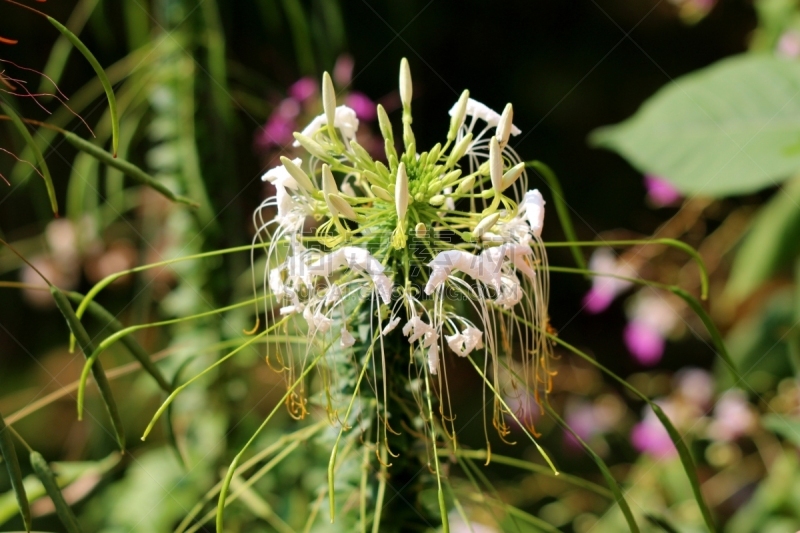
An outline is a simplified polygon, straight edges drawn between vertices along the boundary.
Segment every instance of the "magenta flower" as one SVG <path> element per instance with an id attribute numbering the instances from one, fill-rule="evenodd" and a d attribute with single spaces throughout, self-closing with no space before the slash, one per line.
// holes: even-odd
<path id="1" fill-rule="evenodd" d="M 677 451 L 667 431 L 655 416 L 649 417 L 635 425 L 631 432 L 631 442 L 634 448 L 641 453 L 647 454 L 659 459 L 670 458 L 676 455 Z"/>
<path id="2" fill-rule="evenodd" d="M 653 366 L 659 362 L 663 354 L 665 347 L 665 339 L 661 336 L 660 332 L 644 321 L 632 321 L 627 324 L 624 330 L 624 339 L 626 346 L 630 352 L 639 363 L 645 366 Z"/>
<path id="3" fill-rule="evenodd" d="M 723 441 L 731 441 L 747 434 L 757 421 L 743 391 L 736 389 L 731 389 L 723 394 L 718 400 L 714 410 L 714 419 L 708 428 L 709 434 L 713 439 Z"/>
<path id="4" fill-rule="evenodd" d="M 800 57 L 800 32 L 793 30 L 789 30 L 784 33 L 781 36 L 777 45 L 776 52 L 778 56 L 793 59 Z"/>
<path id="5" fill-rule="evenodd" d="M 606 310 L 616 297 L 631 286 L 631 281 L 600 275 L 596 275 L 592 281 L 592 287 L 583 300 L 584 309 L 591 314 L 596 314 Z M 612 250 L 608 248 L 598 248 L 592 255 L 589 262 L 589 269 L 600 274 L 606 274 L 634 278 L 636 274 L 632 267 L 627 264 L 621 264 Z"/>
<path id="6" fill-rule="evenodd" d="M 295 118 L 299 115 L 300 107 L 298 101 L 293 98 L 286 98 L 274 109 L 266 124 L 258 133 L 256 139 L 256 144 L 259 148 L 268 149 L 277 146 L 283 146 L 288 144 L 294 140 L 293 133 L 296 129 L 296 125 Z"/>
<path id="7" fill-rule="evenodd" d="M 376 108 L 376 104 L 363 93 L 354 91 L 349 94 L 345 97 L 345 105 L 351 108 L 355 111 L 358 118 L 362 120 L 369 121 L 375 120 L 377 116 Z"/>
<path id="8" fill-rule="evenodd" d="M 297 81 L 289 88 L 288 92 L 289 96 L 298 102 L 303 103 L 317 93 L 317 83 L 312 77 L 303 77 Z"/>
<path id="9" fill-rule="evenodd" d="M 624 330 L 623 337 L 629 351 L 639 363 L 645 366 L 653 366 L 659 362 L 665 349 L 665 338 L 674 329 L 678 323 L 679 316 L 667 300 L 667 296 L 653 290 L 643 291 L 638 293 L 629 308 L 628 313 L 630 321 Z"/>
<path id="10" fill-rule="evenodd" d="M 681 199 L 682 195 L 671 183 L 660 177 L 647 173 L 644 177 L 644 184 L 647 191 L 647 197 L 655 206 L 660 207 L 671 205 L 675 203 Z"/>

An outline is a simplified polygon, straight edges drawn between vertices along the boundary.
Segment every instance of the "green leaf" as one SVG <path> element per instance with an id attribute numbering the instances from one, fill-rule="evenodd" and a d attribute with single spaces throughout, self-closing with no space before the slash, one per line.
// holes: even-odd
<path id="1" fill-rule="evenodd" d="M 11 120 L 25 141 L 27 146 L 34 154 L 42 175 L 47 191 L 53 213 L 57 218 L 58 214 L 58 206 L 51 174 L 40 149 L 33 139 L 27 127 L 13 108 L 1 94 L 0 96 L 0 107 Z"/>
<path id="2" fill-rule="evenodd" d="M 34 451 L 30 453 L 30 463 L 45 489 L 53 502 L 60 520 L 69 533 L 82 533 L 82 530 L 75 515 L 69 505 L 66 501 L 57 483 L 56 478 L 50 467 L 44 458 L 39 452 Z"/>
<path id="3" fill-rule="evenodd" d="M 22 516 L 26 531 L 30 532 L 32 522 L 31 513 L 18 459 L 13 441 L 11 428 L 6 426 L 2 416 L 0 416 L 0 448 L 9 476 L 12 488 L 15 494 L 19 511 Z"/>
<path id="4" fill-rule="evenodd" d="M 800 250 L 796 245 L 800 239 L 800 180 L 793 180 L 775 194 L 771 200 L 763 207 L 751 224 L 749 232 L 745 236 L 733 262 L 731 273 L 726 290 L 729 296 L 736 302 L 746 297 L 771 277 L 781 268 L 787 266 Z"/>
<path id="5" fill-rule="evenodd" d="M 119 119 L 117 109 L 116 98 L 109 80 L 104 70 L 90 50 L 82 43 L 78 37 L 58 21 L 48 15 L 47 18 L 52 25 L 62 33 L 72 44 L 87 60 L 91 65 L 102 84 L 109 104 L 109 108 L 112 125 L 112 150 L 115 158 L 117 152 L 119 141 Z"/>
<path id="6" fill-rule="evenodd" d="M 769 413 L 760 418 L 764 428 L 782 437 L 790 442 L 796 447 L 800 447 L 800 420 L 773 413 Z"/>
<path id="7" fill-rule="evenodd" d="M 800 63 L 784 60 L 769 54 L 747 54 L 725 59 L 709 67 L 682 77 L 663 88 L 641 106 L 634 116 L 621 124 L 596 130 L 589 138 L 592 144 L 616 151 L 641 171 L 656 174 L 670 181 L 683 193 L 722 196 L 750 193 L 778 183 L 800 169 Z"/>

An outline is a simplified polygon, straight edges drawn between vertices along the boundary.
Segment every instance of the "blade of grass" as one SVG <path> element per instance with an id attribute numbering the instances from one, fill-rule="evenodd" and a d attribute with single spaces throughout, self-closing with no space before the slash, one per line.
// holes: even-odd
<path id="1" fill-rule="evenodd" d="M 9 117 L 24 140 L 28 148 L 33 152 L 45 184 L 50 202 L 51 208 L 55 216 L 59 216 L 57 200 L 53 183 L 49 168 L 41 151 L 36 143 L 33 139 L 30 132 L 14 109 L 8 102 L 3 94 L 0 94 L 0 106 L 3 110 L 5 115 Z"/>
<path id="2" fill-rule="evenodd" d="M 692 456 L 680 434 L 660 407 L 637 389 L 611 371 L 587 354 L 552 334 L 546 333 L 548 338 L 585 360 L 597 368 L 647 403 L 667 431 L 678 452 L 680 459 L 690 483 L 696 501 L 708 529 L 713 533 L 717 531 L 711 512 L 703 497 L 700 483 Z"/>
<path id="3" fill-rule="evenodd" d="M 310 30 L 304 9 L 299 0 L 282 0 L 282 5 L 287 18 L 292 34 L 298 66 L 301 72 L 306 75 L 314 73 L 316 67 L 314 57 Z"/>
<path id="4" fill-rule="evenodd" d="M 316 366 L 325 355 L 326 350 L 320 350 L 320 352 L 306 367 L 300 375 L 288 389 L 284 395 L 242 448 L 234 458 L 223 481 L 220 491 L 217 508 L 216 519 L 216 531 L 221 532 L 225 532 L 224 523 L 224 512 L 227 495 L 231 481 L 241 459 L 275 414 L 282 406 L 289 396 L 294 390 Z"/>
<path id="5" fill-rule="evenodd" d="M 640 530 L 631 510 L 625 498 L 621 488 L 603 459 L 599 457 L 589 445 L 563 420 L 547 402 L 543 403 L 546 410 L 550 415 L 559 425 L 570 433 L 592 459 L 598 467 L 614 497 L 614 499 L 619 507 L 626 521 L 631 532 L 638 533 Z"/>
<path id="6" fill-rule="evenodd" d="M 80 150 L 92 156 L 98 160 L 120 171 L 137 183 L 148 186 L 173 202 L 184 204 L 194 208 L 199 208 L 198 203 L 184 196 L 176 194 L 137 166 L 127 161 L 122 160 L 111 154 L 95 144 L 82 138 L 75 134 L 61 129 L 60 132 L 68 142 Z"/>
<path id="7" fill-rule="evenodd" d="M 626 281 L 640 285 L 658 288 L 671 292 L 683 299 L 692 311 L 696 313 L 703 323 L 710 335 L 718 356 L 723 360 L 732 376 L 737 383 L 745 380 L 739 372 L 738 368 L 730 356 L 721 334 L 711 318 L 696 298 L 686 291 L 677 286 L 664 284 L 639 278 L 633 278 L 606 273 L 567 267 L 559 267 L 549 266 L 548 270 L 552 272 L 558 272 L 580 274 L 587 274 L 593 276 L 609 277 Z"/>
<path id="8" fill-rule="evenodd" d="M 111 84 L 104 70 L 92 53 L 80 40 L 74 33 L 52 17 L 47 16 L 48 21 L 66 37 L 79 52 L 85 57 L 92 67 L 102 84 L 108 101 L 112 127 L 112 147 L 113 157 L 116 157 L 119 141 L 119 120 L 115 95 Z"/>
<path id="9" fill-rule="evenodd" d="M 572 254 L 578 267 L 585 269 L 587 265 L 586 261 L 579 247 L 574 244 L 578 241 L 570 215 L 563 191 L 555 173 L 549 167 L 543 163 L 538 161 L 526 162 L 525 166 L 533 169 L 544 179 L 551 191 L 555 205 L 557 214 Z"/>
<path id="10" fill-rule="evenodd" d="M 0 416 L 0 448 L 8 473 L 11 485 L 14 491 L 22 518 L 27 532 L 30 533 L 32 525 L 32 521 L 30 508 L 16 451 L 12 436 L 12 429 L 6 425 L 1 414 Z"/>
<path id="11" fill-rule="evenodd" d="M 95 363 L 103 352 L 119 340 L 130 338 L 130 334 L 141 330 L 150 328 L 176 324 L 201 318 L 220 314 L 230 310 L 251 306 L 255 302 L 260 299 L 256 298 L 243 302 L 201 313 L 194 315 L 150 323 L 141 324 L 122 328 L 101 341 L 87 359 L 82 370 L 81 379 L 77 401 L 79 413 L 83 410 L 83 401 L 85 390 L 86 381 L 89 373 Z M 172 387 L 168 385 L 168 394 L 173 392 Z M 147 354 L 142 354 L 148 359 Z"/>
<path id="12" fill-rule="evenodd" d="M 63 33 L 55 42 L 50 50 L 50 54 L 43 70 L 45 76 L 41 81 L 38 92 L 43 93 L 47 92 L 49 88 L 47 85 L 48 81 L 52 81 L 53 85 L 58 84 L 65 67 L 73 46 L 69 39 Z M 82 0 L 74 7 L 66 25 L 75 35 L 80 34 L 89 18 L 100 0 Z"/>
<path id="13" fill-rule="evenodd" d="M 125 449 L 124 428 L 106 375 L 100 362 L 95 360 L 91 368 L 92 373 L 112 422 L 117 441 L 123 454 Z M 88 359 L 95 349 L 90 337 L 76 315 L 66 295 L 56 287 L 51 285 L 50 289 L 57 306 L 66 320 L 70 330 L 76 338 L 84 354 Z M 79 411 L 79 420 L 82 415 Z"/>
<path id="14" fill-rule="evenodd" d="M 568 246 L 605 247 L 658 245 L 673 247 L 687 253 L 695 262 L 700 270 L 701 278 L 701 299 L 706 301 L 708 294 L 708 273 L 704 262 L 698 252 L 693 248 L 687 244 L 677 240 L 668 238 L 661 238 L 657 239 L 598 241 L 553 242 L 545 242 L 544 247 L 563 247 Z"/>
<path id="15" fill-rule="evenodd" d="M 567 474 L 562 471 L 556 476 L 550 468 L 528 461 L 491 453 L 491 461 L 497 463 L 548 476 L 587 490 L 609 499 L 614 499 L 613 493 L 601 486 L 574 475 Z M 462 457 L 484 461 L 490 456 L 486 450 L 466 450 L 461 448 L 457 450 L 439 450 L 439 455 L 444 456 L 454 455 L 457 457 Z"/>
<path id="16" fill-rule="evenodd" d="M 66 501 L 47 462 L 39 452 L 34 451 L 30 453 L 30 463 L 52 501 L 55 507 L 58 516 L 68 533 L 83 533 L 79 523 L 71 508 Z"/>
<path id="17" fill-rule="evenodd" d="M 134 337 L 127 335 L 121 337 L 120 341 L 139 362 L 144 370 L 152 376 L 162 390 L 168 394 L 172 392 L 172 387 L 152 360 L 150 356 Z M 98 303 L 93 301 L 88 304 L 87 309 L 90 315 L 117 334 L 123 331 L 124 327 L 114 316 Z M 67 297 L 76 304 L 80 304 L 84 298 L 82 294 L 74 292 L 67 292 Z"/>

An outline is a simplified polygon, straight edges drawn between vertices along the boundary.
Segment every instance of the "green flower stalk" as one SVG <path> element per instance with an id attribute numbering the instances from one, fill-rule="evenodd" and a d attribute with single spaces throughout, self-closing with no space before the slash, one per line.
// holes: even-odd
<path id="1" fill-rule="evenodd" d="M 502 437 L 508 434 L 508 406 L 500 397 L 507 379 L 497 358 L 519 352 L 522 373 L 534 397 L 518 386 L 519 411 L 510 415 L 527 422 L 541 392 L 550 391 L 552 345 L 547 336 L 549 288 L 547 259 L 541 237 L 546 204 L 538 190 L 528 190 L 525 165 L 507 142 L 518 133 L 510 103 L 500 115 L 463 93 L 453 108 L 446 141 L 417 154 L 411 114 L 412 83 L 408 62 L 402 60 L 400 74 L 404 150 L 399 154 L 389 116 L 381 106 L 376 109 L 385 148 L 385 162 L 374 158 L 355 140 L 359 123 L 353 110 L 336 104 L 333 84 L 326 73 L 322 85 L 324 111 L 294 138 L 307 155 L 295 159 L 281 158 L 282 164 L 263 175 L 277 190 L 253 213 L 255 226 L 268 256 L 263 283 L 271 298 L 264 298 L 268 321 L 293 334 L 305 333 L 307 344 L 285 343 L 267 362 L 283 372 L 292 389 L 286 400 L 292 417 L 301 418 L 308 412 L 305 386 L 294 384 L 320 353 L 329 416 L 346 428 L 352 420 L 340 420 L 335 398 L 342 394 L 374 397 L 374 402 L 361 402 L 360 420 L 374 417 L 379 423 L 371 428 L 378 458 L 392 456 L 408 443 L 398 437 L 401 424 L 420 430 L 429 440 L 427 446 L 438 447 L 437 434 L 456 440 L 448 393 L 447 354 L 483 356 L 485 377 L 491 382 L 492 423 Z M 438 405 L 440 416 L 434 418 L 432 405 Z"/>

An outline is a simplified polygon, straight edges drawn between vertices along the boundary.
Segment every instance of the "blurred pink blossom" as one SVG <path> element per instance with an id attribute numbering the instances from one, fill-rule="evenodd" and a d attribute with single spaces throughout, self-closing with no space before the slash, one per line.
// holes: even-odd
<path id="1" fill-rule="evenodd" d="M 677 451 L 667 431 L 652 411 L 648 410 L 642 421 L 635 425 L 631 432 L 631 443 L 635 449 L 641 453 L 647 454 L 656 458 L 661 459 L 673 457 L 677 455 Z M 667 415 L 670 408 L 669 404 L 658 402 Z"/>
<path id="2" fill-rule="evenodd" d="M 586 311 L 592 314 L 596 314 L 606 310 L 616 297 L 630 287 L 632 282 L 602 275 L 596 275 L 592 281 L 592 287 L 583 299 L 583 304 Z M 592 255 L 589 262 L 589 269 L 600 274 L 607 274 L 634 278 L 636 274 L 632 267 L 627 264 L 621 264 L 616 255 L 610 248 L 598 248 Z"/>
<path id="3" fill-rule="evenodd" d="M 317 91 L 317 82 L 314 78 L 308 77 L 303 77 L 290 86 L 288 92 L 289 96 L 298 102 L 303 103 L 315 95 Z"/>
<path id="4" fill-rule="evenodd" d="M 293 133 L 296 129 L 296 124 L 295 119 L 298 115 L 300 111 L 300 106 L 297 100 L 293 98 L 286 98 L 274 109 L 266 124 L 259 132 L 256 139 L 256 143 L 259 148 L 266 149 L 277 146 L 283 146 L 288 144 L 294 140 Z"/>
<path id="5" fill-rule="evenodd" d="M 345 87 L 351 83 L 354 66 L 354 59 L 348 54 L 343 54 L 338 57 L 333 70 L 333 79 L 338 86 Z"/>
<path id="6" fill-rule="evenodd" d="M 731 441 L 747 434 L 754 426 L 756 418 L 744 392 L 737 389 L 731 389 L 723 394 L 718 400 L 714 409 L 714 418 L 708 428 L 709 434 L 714 440 Z"/>
<path id="7" fill-rule="evenodd" d="M 682 196 L 680 192 L 668 181 L 652 174 L 646 174 L 644 177 L 644 184 L 647 191 L 647 197 L 655 206 L 660 207 L 671 205 L 680 200 Z"/>
<path id="8" fill-rule="evenodd" d="M 777 55 L 783 57 L 792 59 L 800 57 L 800 32 L 793 30 L 789 30 L 782 34 L 777 45 L 776 50 Z"/>
<path id="9" fill-rule="evenodd" d="M 371 121 L 377 117 L 376 104 L 364 94 L 360 92 L 355 91 L 348 94 L 345 98 L 345 105 L 353 109 L 360 120 Z"/>
<path id="10" fill-rule="evenodd" d="M 710 405 L 714 395 L 714 382 L 712 376 L 708 371 L 698 368 L 687 367 L 679 371 L 676 376 L 676 391 L 686 400 L 700 411 L 705 413 Z"/>
<path id="11" fill-rule="evenodd" d="M 677 325 L 679 316 L 669 303 L 664 296 L 654 291 L 650 292 L 640 291 L 633 301 L 628 313 L 630 320 L 624 331 L 623 336 L 627 348 L 637 361 L 644 366 L 651 366 L 659 363 L 665 348 L 665 338 Z"/>

